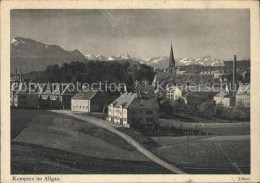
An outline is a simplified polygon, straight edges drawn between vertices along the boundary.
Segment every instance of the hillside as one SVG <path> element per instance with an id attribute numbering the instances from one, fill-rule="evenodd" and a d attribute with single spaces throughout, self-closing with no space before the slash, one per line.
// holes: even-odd
<path id="1" fill-rule="evenodd" d="M 59 46 L 55 45 L 49 45 L 35 41 L 31 39 L 27 38 L 16 37 L 12 39 L 10 44 L 11 60 L 11 73 L 14 73 L 16 68 L 19 70 L 22 70 L 23 73 L 33 71 L 41 71 L 45 69 L 48 65 L 52 64 L 56 64 L 61 65 L 64 63 L 69 63 L 73 61 L 88 62 L 88 60 L 80 51 L 76 49 L 73 51 L 69 51 L 65 50 Z"/>

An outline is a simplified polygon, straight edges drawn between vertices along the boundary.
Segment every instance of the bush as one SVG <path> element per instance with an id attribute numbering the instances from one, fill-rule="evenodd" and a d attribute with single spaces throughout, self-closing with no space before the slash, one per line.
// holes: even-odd
<path id="1" fill-rule="evenodd" d="M 207 117 L 211 117 L 215 116 L 216 110 L 215 112 L 215 107 L 216 105 L 214 100 L 207 100 L 203 102 L 199 107 L 199 112 L 203 114 L 203 115 Z"/>
<path id="2" fill-rule="evenodd" d="M 172 114 L 173 112 L 173 107 L 170 102 L 169 100 L 164 100 L 160 105 L 160 112 L 163 113 L 168 114 Z"/>
<path id="3" fill-rule="evenodd" d="M 215 117 L 227 119 L 249 119 L 250 117 L 250 112 L 249 110 L 245 110 L 241 108 L 228 108 L 221 106 L 216 106 L 216 112 Z"/>

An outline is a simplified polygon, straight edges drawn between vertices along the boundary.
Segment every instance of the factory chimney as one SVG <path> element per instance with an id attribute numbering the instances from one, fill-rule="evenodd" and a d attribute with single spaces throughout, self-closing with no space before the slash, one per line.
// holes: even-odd
<path id="1" fill-rule="evenodd" d="M 18 81 L 17 68 L 16 68 L 15 81 L 16 83 Z"/>
<path id="2" fill-rule="evenodd" d="M 236 62 L 237 58 L 236 60 L 236 55 L 234 55 L 233 68 L 233 90 L 235 93 L 236 89 Z"/>
<path id="3" fill-rule="evenodd" d="M 22 83 L 22 70 L 20 70 L 20 77 L 19 80 L 20 78 L 20 83 Z"/>

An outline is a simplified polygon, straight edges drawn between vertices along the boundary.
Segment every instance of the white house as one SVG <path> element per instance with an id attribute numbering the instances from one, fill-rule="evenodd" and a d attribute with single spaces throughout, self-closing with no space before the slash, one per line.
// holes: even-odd
<path id="1" fill-rule="evenodd" d="M 149 127 L 153 127 L 158 124 L 158 117 L 159 105 L 157 99 L 158 98 L 151 98 L 146 95 L 139 94 L 135 93 L 124 93 L 122 95 L 109 105 L 108 110 L 108 116 L 107 120 L 113 123 L 118 124 L 125 127 L 132 128 Z"/>

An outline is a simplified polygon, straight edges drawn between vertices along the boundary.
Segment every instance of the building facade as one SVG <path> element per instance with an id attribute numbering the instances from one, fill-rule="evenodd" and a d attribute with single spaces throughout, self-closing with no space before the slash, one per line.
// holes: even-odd
<path id="1" fill-rule="evenodd" d="M 102 112 L 103 108 L 103 103 L 101 97 L 100 92 L 96 91 L 89 91 L 85 92 L 80 92 L 75 95 L 71 98 L 71 110 L 77 112 Z"/>
<path id="2" fill-rule="evenodd" d="M 41 108 L 54 109 L 69 109 L 71 106 L 71 99 L 75 94 L 75 89 L 71 88 L 72 87 L 68 84 L 63 83 L 61 84 L 55 83 L 57 84 L 48 84 L 44 92 L 41 94 L 39 103 Z"/>
<path id="3" fill-rule="evenodd" d="M 105 111 L 107 107 L 113 100 L 119 96 L 120 95 L 113 94 L 115 93 L 111 94 L 109 92 L 99 91 L 95 90 L 97 91 L 88 90 L 90 91 L 83 91 L 76 94 L 71 98 L 71 110 L 77 112 L 105 112 Z"/>
<path id="4" fill-rule="evenodd" d="M 223 91 L 214 96 L 214 99 L 216 103 L 216 105 L 220 105 L 226 107 L 233 107 L 235 104 L 235 97 L 230 94 L 229 92 Z"/>
<path id="5" fill-rule="evenodd" d="M 157 99 L 148 97 L 145 95 L 134 93 L 124 93 L 112 103 L 109 105 L 108 110 L 108 116 L 107 120 L 111 122 L 125 127 L 132 128 L 142 128 L 153 127 L 158 124 L 158 119 L 159 105 Z"/>
<path id="6" fill-rule="evenodd" d="M 39 94 L 37 93 L 30 93 L 26 91 L 19 91 L 13 94 L 13 104 L 12 106 L 16 108 L 38 108 L 38 106 Z"/>

